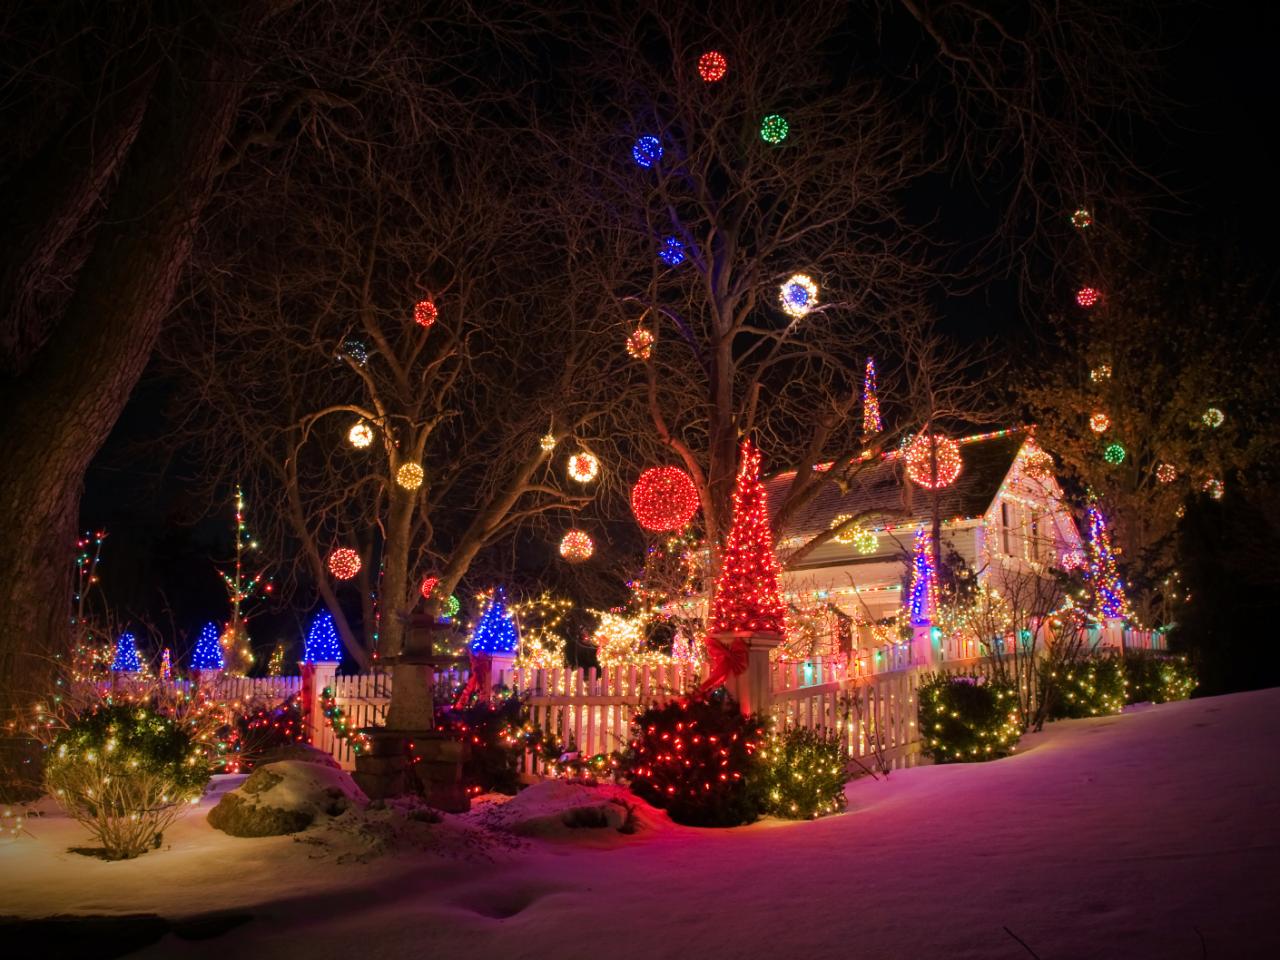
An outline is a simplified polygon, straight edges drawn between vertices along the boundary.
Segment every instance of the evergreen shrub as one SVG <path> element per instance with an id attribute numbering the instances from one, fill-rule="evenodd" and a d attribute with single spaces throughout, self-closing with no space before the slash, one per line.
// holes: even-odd
<path id="1" fill-rule="evenodd" d="M 924 682 L 918 692 L 918 722 L 925 755 L 939 763 L 978 761 L 1002 757 L 1013 751 L 1020 737 L 1017 694 L 1010 685 L 993 682 L 982 676 L 956 676 L 935 673 Z"/>

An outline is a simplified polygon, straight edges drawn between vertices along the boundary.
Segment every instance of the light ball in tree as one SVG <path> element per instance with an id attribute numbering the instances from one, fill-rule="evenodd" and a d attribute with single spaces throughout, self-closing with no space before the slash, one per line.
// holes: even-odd
<path id="1" fill-rule="evenodd" d="M 589 534 L 579 529 L 570 529 L 562 538 L 559 545 L 559 552 L 564 559 L 571 563 L 583 562 L 591 557 L 594 552 L 594 543 Z"/>
<path id="2" fill-rule="evenodd" d="M 723 79 L 727 71 L 727 60 L 720 52 L 713 50 L 705 53 L 700 56 L 697 67 L 699 75 L 704 82 L 715 83 Z"/>
<path id="3" fill-rule="evenodd" d="M 940 489 L 953 483 L 960 475 L 963 463 L 959 444 L 955 440 L 940 434 L 920 434 L 907 445 L 904 453 L 907 476 L 917 485 L 930 489 Z M 936 478 L 934 474 L 934 462 L 936 458 Z"/>
<path id="4" fill-rule="evenodd" d="M 1225 421 L 1225 414 L 1221 409 L 1214 407 L 1210 407 L 1206 409 L 1201 418 L 1204 425 L 1212 429 L 1220 427 Z"/>
<path id="5" fill-rule="evenodd" d="M 355 448 L 362 449 L 369 447 L 372 443 L 374 439 L 374 433 L 372 428 L 366 421 L 359 421 L 350 428 L 347 435 L 348 442 Z"/>
<path id="6" fill-rule="evenodd" d="M 866 528 L 858 528 L 855 532 L 853 539 L 853 545 L 860 555 L 869 555 L 875 552 L 878 547 L 878 536 L 874 531 Z"/>
<path id="7" fill-rule="evenodd" d="M 846 527 L 839 529 L 845 524 L 853 518 L 848 514 L 840 514 L 833 518 L 830 525 L 830 529 L 839 531 L 834 534 L 832 539 L 841 544 L 846 545 L 852 545 L 857 533 L 857 528 L 853 526 Z"/>
<path id="8" fill-rule="evenodd" d="M 406 462 L 399 467 L 396 474 L 396 481 L 399 486 L 407 491 L 412 492 L 417 490 L 421 487 L 424 480 L 424 471 L 420 464 L 413 462 Z"/>
<path id="9" fill-rule="evenodd" d="M 1112 443 L 1105 448 L 1103 452 L 1103 458 L 1108 464 L 1115 465 L 1119 465 L 1123 463 L 1127 456 L 1127 452 L 1124 446 L 1119 443 Z"/>
<path id="10" fill-rule="evenodd" d="M 641 527 L 654 532 L 679 530 L 689 523 L 699 508 L 699 498 L 695 483 L 686 471 L 674 466 L 661 466 L 647 469 L 640 476 L 631 491 L 631 505 L 633 513 Z"/>
<path id="11" fill-rule="evenodd" d="M 789 125 L 786 119 L 778 114 L 769 114 L 762 119 L 760 130 L 761 139 L 768 143 L 775 145 L 779 144 L 785 140 L 789 132 Z"/>
<path id="12" fill-rule="evenodd" d="M 357 339 L 346 339 L 343 344 L 338 358 L 346 357 L 359 366 L 363 367 L 367 364 L 368 358 L 367 348 L 363 342 Z"/>
<path id="13" fill-rule="evenodd" d="M 1071 217 L 1071 222 L 1074 227 L 1082 230 L 1087 228 L 1093 224 L 1093 218 L 1091 213 L 1087 208 L 1081 207 L 1074 211 Z"/>
<path id="14" fill-rule="evenodd" d="M 1216 501 L 1223 499 L 1225 488 L 1223 481 L 1217 478 L 1211 476 L 1206 479 L 1201 486 L 1202 492 L 1206 493 L 1210 498 Z"/>
<path id="15" fill-rule="evenodd" d="M 451 594 L 444 602 L 441 612 L 442 618 L 451 619 L 457 616 L 460 610 L 460 601 L 456 595 Z"/>
<path id="16" fill-rule="evenodd" d="M 567 467 L 569 478 L 579 483 L 589 483 L 597 478 L 600 468 L 599 460 L 592 453 L 581 451 L 570 456 Z"/>
<path id="17" fill-rule="evenodd" d="M 439 582 L 438 577 L 428 575 L 423 578 L 420 587 L 420 592 L 423 598 L 429 599 L 433 590 Z"/>
<path id="18" fill-rule="evenodd" d="M 817 285 L 808 275 L 798 273 L 790 277 L 780 288 L 779 299 L 784 312 L 793 317 L 803 317 L 817 305 L 818 289 Z"/>
<path id="19" fill-rule="evenodd" d="M 414 310 L 414 321 L 419 325 L 425 328 L 431 327 L 436 321 L 438 317 L 438 311 L 436 306 L 432 300 L 428 299 L 423 299 L 416 304 Z"/>
<path id="20" fill-rule="evenodd" d="M 343 547 L 334 550 L 328 557 L 328 568 L 335 578 L 341 580 L 349 580 L 355 577 L 361 568 L 362 562 L 358 553 L 352 548 Z"/>
<path id="21" fill-rule="evenodd" d="M 1112 374 L 1112 369 L 1110 365 L 1103 363 L 1091 369 L 1090 373 L 1090 377 L 1093 382 L 1102 382 L 1110 379 Z"/>
<path id="22" fill-rule="evenodd" d="M 1105 412 L 1097 411 L 1092 414 L 1090 418 L 1089 425 L 1091 430 L 1096 433 L 1102 433 L 1109 429 L 1111 422 L 1109 417 Z"/>
<path id="23" fill-rule="evenodd" d="M 676 236 L 668 236 L 663 240 L 659 250 L 658 257 L 664 263 L 672 267 L 680 265 L 686 257 L 683 243 Z"/>
<path id="24" fill-rule="evenodd" d="M 549 432 L 541 437 L 540 442 L 540 449 L 544 452 L 549 452 L 553 451 L 557 443 L 557 439 L 554 434 Z"/>
<path id="25" fill-rule="evenodd" d="M 1173 482 L 1177 477 L 1177 471 L 1175 465 L 1165 462 L 1161 462 L 1157 467 L 1155 471 L 1156 479 L 1162 484 L 1168 484 Z"/>
<path id="26" fill-rule="evenodd" d="M 1079 306 L 1086 309 L 1091 308 L 1097 304 L 1100 298 L 1100 294 L 1098 290 L 1092 287 L 1086 286 L 1079 289 L 1076 294 L 1076 301 Z"/>
<path id="27" fill-rule="evenodd" d="M 655 338 L 653 333 L 645 327 L 638 327 L 628 337 L 626 343 L 627 353 L 634 359 L 645 361 L 650 359 Z"/>
<path id="28" fill-rule="evenodd" d="M 634 161 L 640 168 L 648 169 L 661 160 L 663 148 L 658 138 L 647 134 L 639 137 L 634 143 L 632 153 Z"/>

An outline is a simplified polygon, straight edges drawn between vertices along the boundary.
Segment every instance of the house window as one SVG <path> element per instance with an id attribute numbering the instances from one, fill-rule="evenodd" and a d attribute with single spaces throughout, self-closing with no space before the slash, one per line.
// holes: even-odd
<path id="1" fill-rule="evenodd" d="M 1000 525 L 1001 529 L 1001 551 L 1006 555 L 1010 554 L 1010 535 L 1011 519 L 1009 506 L 1007 502 L 1001 500 L 1000 509 L 1001 521 Z"/>

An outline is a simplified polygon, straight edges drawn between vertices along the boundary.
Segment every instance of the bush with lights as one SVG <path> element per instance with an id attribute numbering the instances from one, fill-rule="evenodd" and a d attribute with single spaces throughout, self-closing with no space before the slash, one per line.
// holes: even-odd
<path id="1" fill-rule="evenodd" d="M 811 819 L 843 810 L 847 804 L 843 788 L 849 777 L 842 754 L 839 737 L 803 727 L 771 732 L 760 752 L 760 775 L 768 802 L 768 812 L 776 816 L 791 819 Z"/>
<path id="2" fill-rule="evenodd" d="M 1048 697 L 1047 717 L 1052 720 L 1075 719 L 1120 713 L 1126 701 L 1126 679 L 1123 663 L 1119 658 L 1107 656 L 1087 659 L 1079 663 L 1067 665 L 1045 665 L 1041 671 L 1041 696 Z"/>
<path id="3" fill-rule="evenodd" d="M 620 762 L 620 771 L 634 793 L 654 806 L 667 810 L 674 822 L 693 826 L 726 827 L 752 822 L 769 809 L 763 779 L 759 775 L 759 753 L 766 741 L 763 721 L 742 714 L 736 702 L 720 689 L 705 699 L 677 700 L 648 709 L 634 717 L 630 743 Z"/>
<path id="4" fill-rule="evenodd" d="M 1126 703 L 1146 702 L 1157 703 L 1187 699 L 1198 684 L 1194 671 L 1185 656 L 1168 656 L 1136 651 L 1129 651 L 1124 654 L 1123 664 L 1126 683 Z"/>
<path id="5" fill-rule="evenodd" d="M 103 705 L 77 718 L 54 739 L 44 769 L 45 786 L 53 797 L 102 844 L 107 860 L 129 859 L 160 846 L 163 830 L 178 816 L 184 804 L 197 801 L 209 779 L 209 760 L 207 754 L 178 723 L 142 705 Z"/>
<path id="6" fill-rule="evenodd" d="M 498 792 L 514 796 L 519 786 L 518 764 L 524 750 L 538 746 L 540 732 L 529 723 L 529 713 L 524 699 L 499 686 L 492 700 L 481 698 L 462 708 L 451 706 L 438 709 L 435 718 L 436 728 L 470 745 L 470 755 L 464 766 L 463 776 L 467 791 L 474 795 L 486 792 Z"/>
<path id="7" fill-rule="evenodd" d="M 234 773 L 251 771 L 264 756 L 285 746 L 308 741 L 301 703 L 301 694 L 294 694 L 281 703 L 259 706 L 237 716 L 227 735 L 219 756 L 224 772 Z"/>
<path id="8" fill-rule="evenodd" d="M 1018 697 L 1013 687 L 978 676 L 955 676 L 935 673 L 918 690 L 918 722 L 923 741 L 923 753 L 938 763 L 979 761 L 1002 757 L 1014 751 L 1021 733 L 1018 717 Z"/>

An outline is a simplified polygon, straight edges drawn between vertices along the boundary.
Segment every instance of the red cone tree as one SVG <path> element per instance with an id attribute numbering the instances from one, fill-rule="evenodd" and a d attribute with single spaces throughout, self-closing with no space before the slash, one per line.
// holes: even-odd
<path id="1" fill-rule="evenodd" d="M 778 586 L 779 565 L 775 557 L 764 486 L 760 479 L 760 454 L 748 439 L 742 443 L 737 483 L 733 498 L 733 522 L 723 553 L 721 572 L 715 586 L 712 611 L 712 632 L 784 632 L 784 608 Z"/>

